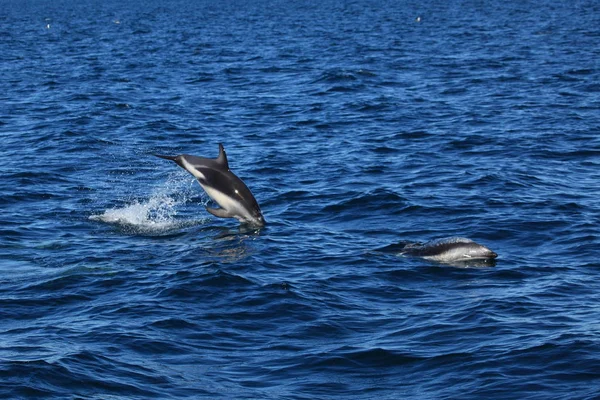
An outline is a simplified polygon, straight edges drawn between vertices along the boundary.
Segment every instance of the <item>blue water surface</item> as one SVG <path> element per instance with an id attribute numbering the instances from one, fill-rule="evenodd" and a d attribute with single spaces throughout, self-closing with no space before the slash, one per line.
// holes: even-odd
<path id="1" fill-rule="evenodd" d="M 0 397 L 8 399 L 402 399 L 596 399 L 600 391 L 600 3 L 592 0 L 558 1 L 313 1 L 85 1 L 0 0 Z M 153 157 L 153 153 L 217 157 L 219 143 L 225 144 L 231 169 L 250 186 L 269 224 L 260 230 L 241 226 L 234 219 L 217 219 L 203 209 L 211 203 L 193 177 L 173 163 Z M 460 268 L 380 250 L 405 241 L 421 242 L 451 236 L 465 236 L 499 253 L 495 267 Z"/>

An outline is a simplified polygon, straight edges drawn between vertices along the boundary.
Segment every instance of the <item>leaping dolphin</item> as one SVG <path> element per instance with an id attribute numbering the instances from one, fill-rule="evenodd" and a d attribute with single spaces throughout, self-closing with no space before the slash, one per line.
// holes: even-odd
<path id="1" fill-rule="evenodd" d="M 215 201 L 221 208 L 213 208 L 206 206 L 206 210 L 214 216 L 224 218 L 237 218 L 240 222 L 262 227 L 266 223 L 257 201 L 243 181 L 230 171 L 225 151 L 223 145 L 219 143 L 219 154 L 216 159 L 212 159 L 183 154 L 176 156 L 155 155 L 161 158 L 173 161 L 193 175 L 211 199 Z"/>
<path id="2" fill-rule="evenodd" d="M 446 263 L 455 263 L 492 261 L 499 255 L 488 248 L 475 242 L 470 239 L 461 237 L 451 237 L 431 241 L 424 244 L 416 243 L 411 243 L 407 244 L 400 250 L 400 254 L 420 257 L 431 260 Z"/>

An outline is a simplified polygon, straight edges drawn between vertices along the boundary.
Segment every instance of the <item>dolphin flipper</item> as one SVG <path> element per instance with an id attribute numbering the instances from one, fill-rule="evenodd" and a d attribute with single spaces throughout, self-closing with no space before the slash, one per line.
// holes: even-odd
<path id="1" fill-rule="evenodd" d="M 228 211 L 222 208 L 213 208 L 206 206 L 206 210 L 213 215 L 217 217 L 224 218 L 229 218 L 233 217 Z"/>

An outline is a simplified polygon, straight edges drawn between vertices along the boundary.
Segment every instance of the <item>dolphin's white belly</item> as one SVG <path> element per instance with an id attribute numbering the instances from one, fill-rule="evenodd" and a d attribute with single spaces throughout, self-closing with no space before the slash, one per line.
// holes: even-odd
<path id="1" fill-rule="evenodd" d="M 208 185 L 204 185 L 200 182 L 206 180 L 204 174 L 184 159 L 182 161 L 185 169 L 198 179 L 201 186 L 211 199 L 213 200 L 231 216 L 239 219 L 250 220 L 254 219 L 246 209 L 236 200 L 230 197 Z"/>
<path id="2" fill-rule="evenodd" d="M 250 220 L 254 219 L 252 216 L 241 203 L 234 199 L 217 190 L 212 187 L 200 184 L 210 198 L 214 200 L 219 206 L 227 211 L 231 216 L 239 219 Z"/>

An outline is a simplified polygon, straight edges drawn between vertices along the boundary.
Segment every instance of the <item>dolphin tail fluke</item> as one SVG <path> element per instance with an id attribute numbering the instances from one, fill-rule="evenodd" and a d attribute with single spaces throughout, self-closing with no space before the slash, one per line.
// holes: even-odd
<path id="1" fill-rule="evenodd" d="M 170 160 L 176 162 L 176 156 L 168 156 L 164 155 L 154 154 L 154 156 L 165 159 Z"/>

